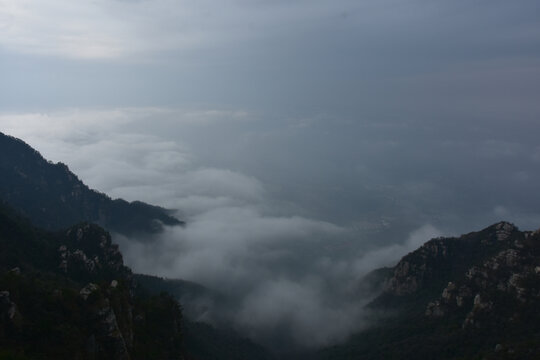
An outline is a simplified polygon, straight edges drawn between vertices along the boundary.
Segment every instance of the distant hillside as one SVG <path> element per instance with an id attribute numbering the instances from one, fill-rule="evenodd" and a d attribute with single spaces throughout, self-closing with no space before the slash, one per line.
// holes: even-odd
<path id="1" fill-rule="evenodd" d="M 90 189 L 62 163 L 54 164 L 46 160 L 35 150 L 21 140 L 0 133 L 0 197 L 38 226 L 48 229 L 62 229 L 79 222 L 86 221 L 97 223 L 110 230 L 128 235 L 138 232 L 154 233 L 162 230 L 162 224 L 169 225 L 183 225 L 181 221 L 172 216 L 168 210 L 140 202 L 134 202 L 130 203 L 121 199 L 113 200 L 104 194 Z"/>
<path id="2" fill-rule="evenodd" d="M 501 222 L 479 232 L 475 232 L 456 238 L 442 238 L 432 239 L 417 250 L 407 255 L 395 266 L 386 279 L 385 291 L 369 306 L 379 316 L 373 327 L 352 337 L 344 344 L 321 351 L 316 358 L 337 360 L 342 359 L 540 359 L 540 250 L 540 232 L 521 232 L 511 223 Z"/>

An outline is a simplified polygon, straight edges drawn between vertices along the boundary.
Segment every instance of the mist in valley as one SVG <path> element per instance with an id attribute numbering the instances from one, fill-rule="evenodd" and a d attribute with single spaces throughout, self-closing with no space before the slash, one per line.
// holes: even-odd
<path id="1" fill-rule="evenodd" d="M 337 343 L 378 320 L 364 308 L 380 288 L 363 288 L 361 279 L 375 269 L 391 265 L 433 237 L 459 235 L 505 219 L 526 230 L 540 227 L 538 184 L 540 180 L 539 111 L 540 88 L 538 2 L 477 1 L 473 3 L 457 1 L 296 1 L 271 3 L 232 1 L 226 6 L 215 2 L 131 1 L 101 0 L 83 4 L 54 0 L 45 7 L 32 1 L 9 4 L 0 1 L 0 57 L 0 131 L 26 141 L 49 159 L 66 163 L 86 184 L 115 198 L 139 200 L 171 209 L 187 226 L 167 227 L 162 234 L 128 238 L 113 233 L 127 264 L 136 272 L 196 282 L 216 296 L 183 300 L 187 314 L 197 320 L 231 328 L 263 344 L 294 348 L 314 348 Z"/>

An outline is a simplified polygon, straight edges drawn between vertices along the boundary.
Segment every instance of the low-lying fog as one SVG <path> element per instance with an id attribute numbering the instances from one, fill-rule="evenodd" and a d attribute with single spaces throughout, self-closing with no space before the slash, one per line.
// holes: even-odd
<path id="1" fill-rule="evenodd" d="M 468 139 L 464 133 L 456 143 L 435 137 L 424 137 L 388 124 L 383 130 L 375 124 L 332 124 L 331 129 L 321 120 L 299 128 L 296 120 L 260 130 L 255 115 L 240 112 L 134 108 L 109 111 L 68 111 L 45 114 L 3 115 L 0 119 L 3 130 L 28 142 L 49 159 L 64 162 L 89 185 L 114 197 L 144 201 L 178 210 L 177 216 L 187 222 L 187 227 L 172 227 L 151 239 L 128 239 L 115 234 L 127 263 L 137 272 L 194 281 L 223 296 L 201 304 L 184 304 L 196 319 L 221 326 L 225 324 L 254 339 L 269 344 L 278 342 L 283 346 L 317 346 L 330 344 L 369 324 L 369 315 L 361 308 L 374 294 L 361 287 L 359 280 L 372 269 L 393 264 L 402 256 L 432 237 L 475 230 L 501 219 L 513 221 L 524 228 L 540 225 L 540 218 L 532 205 L 538 196 L 534 191 L 533 179 L 538 179 L 538 147 L 534 144 Z M 337 133 L 345 139 L 340 142 L 326 143 Z"/>
<path id="2" fill-rule="evenodd" d="M 222 301 L 196 313 L 203 320 L 228 324 L 259 341 L 302 346 L 320 346 L 336 341 L 370 323 L 361 306 L 372 296 L 359 287 L 359 279 L 373 268 L 390 265 L 434 235 L 454 235 L 475 230 L 504 219 L 528 230 L 540 227 L 540 144 L 540 29 L 538 0 L 434 0 L 343 0 L 235 1 L 207 0 L 0 1 L 0 131 L 25 139 L 48 159 L 64 162 L 90 186 L 114 197 L 143 201 L 178 210 L 178 216 L 187 222 L 186 228 L 169 228 L 149 245 L 116 236 L 127 262 L 135 271 L 195 281 L 223 294 Z"/>

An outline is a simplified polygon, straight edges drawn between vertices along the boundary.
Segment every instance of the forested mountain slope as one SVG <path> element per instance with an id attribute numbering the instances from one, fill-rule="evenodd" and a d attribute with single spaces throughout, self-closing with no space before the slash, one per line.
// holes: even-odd
<path id="1" fill-rule="evenodd" d="M 152 233 L 161 231 L 162 225 L 180 225 L 184 223 L 172 216 L 170 211 L 141 202 L 130 202 L 120 199 L 114 200 L 104 194 L 91 189 L 86 185 L 62 163 L 54 164 L 46 160 L 35 150 L 21 140 L 0 133 L 0 192 L 0 197 L 22 214 L 27 217 L 36 225 L 46 229 L 56 230 L 65 228 L 79 222 L 85 221 L 97 223 L 109 230 L 119 232 L 128 235 L 138 232 Z"/>
<path id="2" fill-rule="evenodd" d="M 106 231 L 95 225 L 82 223 L 60 232 L 49 232 L 33 227 L 2 203 L 0 212 L 0 358 L 37 359 L 182 359 L 181 328 L 181 311 L 178 303 L 169 295 L 144 296 L 136 295 L 131 270 L 123 265 L 122 256 Z"/>
<path id="3" fill-rule="evenodd" d="M 540 359 L 540 253 L 540 232 L 519 231 L 513 224 L 501 222 L 478 232 L 470 233 L 457 238 L 442 238 L 432 239 L 417 250 L 407 255 L 395 266 L 386 280 L 385 291 L 368 306 L 379 317 L 371 328 L 354 336 L 345 344 L 326 349 L 318 354 L 323 359 L 521 359 Z"/>

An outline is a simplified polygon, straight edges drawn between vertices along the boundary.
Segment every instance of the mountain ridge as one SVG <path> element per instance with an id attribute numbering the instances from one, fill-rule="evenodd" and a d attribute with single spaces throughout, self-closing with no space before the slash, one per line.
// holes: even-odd
<path id="1" fill-rule="evenodd" d="M 197 284 L 179 280 L 168 280 L 134 274 L 123 263 L 122 254 L 102 226 L 130 237 L 134 233 L 150 234 L 161 231 L 163 225 L 186 225 L 169 214 L 169 210 L 136 201 L 129 203 L 121 199 L 113 200 L 106 195 L 90 189 L 63 163 L 54 164 L 44 159 L 41 154 L 19 139 L 0 133 L 0 220 L 0 359 L 33 359 L 39 351 L 41 358 L 106 359 L 163 359 L 208 360 L 224 358 L 234 360 L 250 358 L 269 359 L 271 355 L 262 347 L 228 329 L 220 329 L 185 318 L 178 302 L 185 297 L 208 301 L 217 301 L 219 297 Z M 35 322 L 49 322 L 52 315 L 58 328 L 51 322 L 44 332 Z M 36 341 L 34 337 L 46 339 L 50 345 Z M 70 338 L 63 328 L 69 328 L 74 335 Z M 58 337 L 67 337 L 64 343 Z M 60 304 L 50 311 L 54 303 Z M 136 236 L 144 241 L 146 236 Z"/>
<path id="2" fill-rule="evenodd" d="M 428 359 L 540 359 L 540 314 L 536 311 L 540 304 L 540 231 L 521 231 L 514 225 L 504 221 L 489 226 L 482 230 L 456 237 L 431 239 L 419 248 L 404 256 L 392 269 L 384 281 L 383 292 L 367 306 L 379 316 L 369 329 L 352 336 L 347 342 L 319 351 L 318 359 L 378 359 L 382 358 L 403 359 L 417 358 Z"/>
<path id="3" fill-rule="evenodd" d="M 0 359 L 101 359 L 122 360 L 155 358 L 159 359 L 182 358 L 181 334 L 180 325 L 182 315 L 178 304 L 170 295 L 142 296 L 136 294 L 131 270 L 124 265 L 122 256 L 106 231 L 94 224 L 81 223 L 62 231 L 52 232 L 33 227 L 5 205 L 0 204 Z M 157 326 L 163 330 L 159 332 L 152 330 Z"/>
<path id="4" fill-rule="evenodd" d="M 139 232 L 146 233 L 153 233 L 160 232 L 164 225 L 173 226 L 178 225 L 182 226 L 186 224 L 172 215 L 172 211 L 163 208 L 138 201 L 128 202 L 122 199 L 112 199 L 103 193 L 91 189 L 69 170 L 68 166 L 62 163 L 55 164 L 47 160 L 36 150 L 21 140 L 0 132 L 0 171 L 3 175 L 0 179 L 0 193 L 2 198 L 23 215 L 27 217 L 36 225 L 49 230 L 58 230 L 82 221 L 95 222 L 109 230 L 129 235 Z"/>

